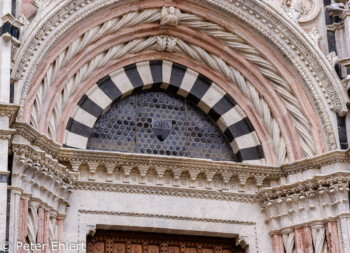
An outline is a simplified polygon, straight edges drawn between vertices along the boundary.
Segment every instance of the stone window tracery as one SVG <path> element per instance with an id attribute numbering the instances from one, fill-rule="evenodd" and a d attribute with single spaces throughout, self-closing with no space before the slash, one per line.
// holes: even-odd
<path id="1" fill-rule="evenodd" d="M 235 157 L 229 143 L 212 120 L 198 108 L 186 99 L 156 90 L 154 91 L 144 92 L 132 95 L 122 100 L 115 103 L 96 121 L 89 139 L 87 148 L 90 149 L 161 155 L 211 159 L 216 160 L 223 160 L 236 161 Z M 164 128 L 156 129 L 161 123 L 168 124 L 169 129 Z"/>

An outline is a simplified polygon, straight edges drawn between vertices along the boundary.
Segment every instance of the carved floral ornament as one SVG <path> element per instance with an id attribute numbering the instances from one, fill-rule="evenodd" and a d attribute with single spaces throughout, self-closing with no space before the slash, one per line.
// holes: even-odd
<path id="1" fill-rule="evenodd" d="M 323 3 L 321 1 L 315 0 L 277 0 L 281 7 L 285 10 L 288 15 L 291 15 L 291 18 L 300 23 L 305 23 L 314 20 L 319 14 Z"/>
<path id="2" fill-rule="evenodd" d="M 71 60 L 78 53 L 85 47 L 97 40 L 101 34 L 113 33 L 123 26 L 130 27 L 138 23 L 147 23 L 158 22 L 165 26 L 173 26 L 181 24 L 191 27 L 215 38 L 215 32 L 210 31 L 211 26 L 219 30 L 220 38 L 253 62 L 265 77 L 271 81 L 275 88 L 286 104 L 294 122 L 298 122 L 295 126 L 299 135 L 302 148 L 305 155 L 310 156 L 315 155 L 313 139 L 309 132 L 309 125 L 287 83 L 279 77 L 278 72 L 271 63 L 260 56 L 256 49 L 237 36 L 225 40 L 227 35 L 219 26 L 175 8 L 154 9 L 128 15 L 130 19 L 122 18 L 117 18 L 92 29 L 75 41 L 52 62 L 41 82 L 37 87 L 35 93 L 28 92 L 29 85 L 36 74 L 36 69 L 52 43 L 75 23 L 91 10 L 95 11 L 103 5 L 96 1 L 83 6 L 83 1 L 70 2 L 66 9 L 58 10 L 55 15 L 63 15 L 64 11 L 70 8 L 76 8 L 75 12 L 67 14 L 66 21 L 52 17 L 43 27 L 38 26 L 38 32 L 35 38 L 28 34 L 16 56 L 18 64 L 15 73 L 19 83 L 18 87 L 23 87 L 21 102 L 23 104 L 28 93 L 34 103 L 31 118 L 32 125 L 45 132 L 43 126 L 48 127 L 50 136 L 55 138 L 56 133 L 61 116 L 67 106 L 67 102 L 80 84 L 88 77 L 84 74 L 101 67 L 101 59 L 107 56 L 114 58 L 120 52 L 131 53 L 154 48 L 161 51 L 182 53 L 196 60 L 203 60 L 203 55 L 207 60 L 207 65 L 215 69 L 215 65 L 221 67 L 214 57 L 208 58 L 208 53 L 204 51 L 199 53 L 194 50 L 201 50 L 184 43 L 180 46 L 182 42 L 175 37 L 157 37 L 156 41 L 148 40 L 129 42 L 132 44 L 125 44 L 103 54 L 94 60 L 88 62 L 70 79 L 48 113 L 48 122 L 39 122 L 44 120 L 43 113 L 49 108 L 44 108 L 45 101 L 49 90 L 61 76 L 60 72 Z M 329 119 L 328 106 L 322 103 L 318 96 L 325 96 L 331 105 L 332 102 L 339 112 L 344 112 L 344 97 L 337 88 L 332 87 L 332 83 L 339 82 L 332 71 L 323 63 L 328 61 L 317 54 L 312 53 L 316 49 L 311 45 L 302 44 L 300 39 L 303 35 L 296 35 L 287 27 L 275 27 L 275 22 L 282 17 L 271 15 L 252 15 L 251 13 L 266 11 L 262 4 L 256 2 L 238 1 L 234 3 L 210 1 L 200 1 L 200 5 L 209 5 L 218 9 L 225 15 L 232 15 L 237 19 L 244 19 L 247 24 L 255 27 L 254 29 L 268 36 L 271 41 L 280 41 L 274 46 L 288 56 L 307 84 L 305 88 L 312 98 L 312 102 L 321 118 L 322 126 L 326 132 L 328 149 L 335 149 L 337 146 L 332 125 Z M 273 119 L 269 120 L 265 115 L 271 114 L 265 102 L 256 91 L 249 89 L 249 93 L 244 94 L 250 99 L 256 98 L 253 102 L 257 108 L 264 108 L 264 111 L 257 110 L 265 121 L 265 128 L 279 132 L 278 125 Z M 274 150 L 279 162 L 285 161 L 286 148 L 281 134 L 276 134 L 271 132 L 270 135 L 273 140 Z M 262 30 L 270 29 L 268 23 L 277 29 L 281 29 L 279 33 L 267 33 Z M 313 71 L 304 74 L 304 64 L 308 65 Z M 19 119 L 24 115 L 23 106 L 19 115 Z M 59 33 L 49 33 L 57 27 Z M 317 89 L 310 89 L 314 84 Z M 268 17 L 261 20 L 261 16 Z M 257 21 L 260 25 L 254 25 Z M 278 147 L 283 147 L 279 151 Z M 223 69 L 219 72 L 224 73 Z"/>

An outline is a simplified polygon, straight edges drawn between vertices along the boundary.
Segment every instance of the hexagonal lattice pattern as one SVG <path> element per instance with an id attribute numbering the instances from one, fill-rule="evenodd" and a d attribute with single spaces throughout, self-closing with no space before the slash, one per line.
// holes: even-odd
<path id="1" fill-rule="evenodd" d="M 88 144 L 88 149 L 106 150 L 161 155 L 166 155 L 187 157 L 202 158 L 217 160 L 235 160 L 234 155 L 224 136 L 213 122 L 198 108 L 181 97 L 174 96 L 160 91 L 151 91 L 130 96 L 112 105 L 110 109 L 97 120 L 91 134 Z M 156 136 L 152 128 L 152 119 L 165 120 L 170 120 L 172 123 L 172 128 L 169 135 L 164 141 L 160 141 Z"/>

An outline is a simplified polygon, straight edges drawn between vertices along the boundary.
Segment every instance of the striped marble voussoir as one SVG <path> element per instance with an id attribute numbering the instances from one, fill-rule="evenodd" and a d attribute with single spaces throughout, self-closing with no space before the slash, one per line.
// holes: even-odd
<path id="1" fill-rule="evenodd" d="M 196 72 L 182 65 L 164 60 L 152 60 L 129 65 L 110 74 L 99 80 L 80 100 L 68 122 L 65 135 L 65 146 L 75 148 L 86 149 L 89 137 L 96 121 L 103 113 L 107 111 L 112 103 L 132 94 L 148 89 L 159 88 L 186 98 L 199 107 L 216 123 L 229 142 L 239 162 L 258 163 L 264 163 L 264 157 L 261 145 L 252 125 L 239 106 L 228 94 L 217 85 L 203 75 Z"/>

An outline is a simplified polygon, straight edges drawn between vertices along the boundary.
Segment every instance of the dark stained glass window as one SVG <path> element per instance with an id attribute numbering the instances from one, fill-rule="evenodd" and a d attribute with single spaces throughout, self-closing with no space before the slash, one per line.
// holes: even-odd
<path id="1" fill-rule="evenodd" d="M 174 96 L 161 91 L 150 91 L 132 95 L 124 99 L 113 104 L 108 111 L 101 116 L 94 125 L 88 144 L 88 149 L 116 151 L 160 155 L 164 155 L 222 160 L 235 161 L 235 158 L 231 148 L 224 136 L 213 121 L 197 107 L 182 97 Z"/>

